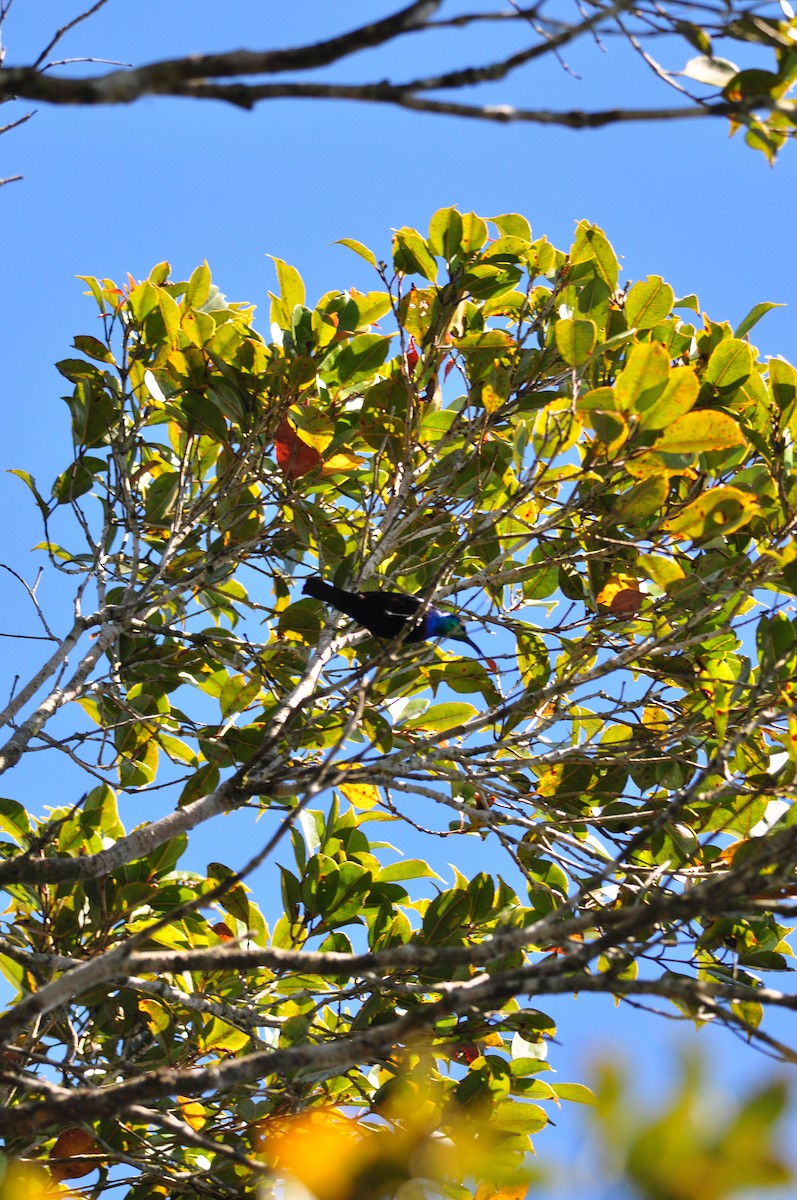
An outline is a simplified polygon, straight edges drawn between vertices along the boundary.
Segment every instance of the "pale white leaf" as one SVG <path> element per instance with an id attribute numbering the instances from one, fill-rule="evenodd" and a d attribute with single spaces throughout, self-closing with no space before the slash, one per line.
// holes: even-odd
<path id="1" fill-rule="evenodd" d="M 729 60 L 707 56 L 698 56 L 690 60 L 680 74 L 701 83 L 722 88 L 738 73 L 739 68 Z"/>

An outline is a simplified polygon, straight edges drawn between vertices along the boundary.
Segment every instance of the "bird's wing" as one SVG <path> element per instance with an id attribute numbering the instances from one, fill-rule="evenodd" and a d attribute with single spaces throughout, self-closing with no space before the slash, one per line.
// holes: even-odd
<path id="1" fill-rule="evenodd" d="M 415 615 L 420 607 L 422 602 L 420 598 L 402 593 L 381 591 L 374 593 L 365 593 L 366 596 L 378 596 L 381 608 L 385 615 L 405 619 L 405 620 Z"/>

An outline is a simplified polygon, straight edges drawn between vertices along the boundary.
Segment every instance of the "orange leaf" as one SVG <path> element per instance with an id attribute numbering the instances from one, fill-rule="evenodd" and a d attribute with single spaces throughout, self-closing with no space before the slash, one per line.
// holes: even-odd
<path id="1" fill-rule="evenodd" d="M 57 1182 L 67 1179 L 79 1178 L 90 1173 L 100 1165 L 100 1148 L 92 1136 L 82 1128 L 74 1127 L 66 1130 L 57 1138 L 50 1152 L 52 1178 Z M 94 1160 L 86 1159 L 85 1155 L 92 1155 Z M 70 1160 L 63 1162 L 51 1162 L 59 1159 Z"/>
<path id="2" fill-rule="evenodd" d="M 486 1183 L 480 1184 L 475 1196 L 475 1200 L 524 1200 L 529 1193 L 528 1182 L 518 1185 L 510 1185 L 498 1188 Z"/>

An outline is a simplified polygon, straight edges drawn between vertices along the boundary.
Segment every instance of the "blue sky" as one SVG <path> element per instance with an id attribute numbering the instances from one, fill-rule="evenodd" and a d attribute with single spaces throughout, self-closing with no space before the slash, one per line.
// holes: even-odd
<path id="1" fill-rule="evenodd" d="M 141 276 L 164 258 L 183 279 L 205 258 L 225 295 L 258 304 L 260 329 L 268 324 L 268 289 L 276 286 L 270 254 L 294 263 L 306 280 L 310 301 L 331 288 L 375 286 L 364 263 L 333 241 L 352 236 L 387 257 L 391 228 L 409 224 L 424 230 L 433 211 L 452 203 L 485 216 L 517 210 L 559 247 L 568 246 L 577 220 L 586 218 L 602 226 L 625 263 L 625 279 L 661 274 L 680 295 L 694 291 L 711 317 L 737 323 L 759 300 L 783 302 L 752 334 L 761 351 L 797 361 L 797 146 L 787 147 L 774 169 L 717 121 L 624 126 L 580 133 L 525 126 L 493 126 L 338 102 L 274 101 L 249 114 L 218 103 L 148 99 L 130 107 L 92 110 L 39 108 L 27 125 L 1 138 L 0 177 L 20 173 L 25 179 L 0 189 L 4 280 L 0 329 L 0 393 L 4 423 L 0 467 L 31 470 L 46 491 L 69 451 L 67 412 L 59 397 L 67 389 L 52 364 L 68 354 L 73 334 L 95 332 L 95 311 L 76 275 Z M 229 6 L 200 0 L 113 0 L 61 44 L 58 57 L 91 55 L 137 63 L 188 52 L 281 46 L 348 29 L 364 17 L 390 12 L 391 4 L 297 0 L 289 7 L 240 0 Z M 590 107 L 672 101 L 629 51 L 591 44 L 568 59 L 579 80 L 554 64 L 484 95 L 530 105 Z M 580 1047 L 626 1036 L 652 1082 L 666 1078 L 676 1038 L 672 1026 L 636 1014 L 617 1017 L 611 1005 L 583 999 L 575 1005 L 557 1001 L 567 1032 L 562 1075 L 577 1079 Z M 33 58 L 58 26 L 81 9 L 62 0 L 15 1 L 4 30 L 8 66 Z M 5 514 L 0 559 L 31 579 L 39 562 L 29 549 L 41 536 L 33 506 L 19 481 L 0 473 L 0 498 Z M 718 1077 L 734 1085 L 764 1068 L 764 1061 L 709 1029 L 698 1040 L 722 1056 Z M 18 633 L 30 629 L 18 586 L 0 572 L 3 628 Z M 386 75 L 391 54 L 382 52 L 351 59 L 327 76 L 348 80 Z M 402 77 L 430 67 L 431 61 L 414 41 L 401 47 Z M 551 1136 L 538 1139 L 541 1153 L 573 1137 L 572 1117 L 563 1114 Z M 488 56 L 492 34 L 463 34 L 475 63 Z M 19 646 L 4 642 L 3 688 L 9 687 Z M 683 66 L 684 51 L 666 44 L 660 52 L 668 67 Z M 47 769 L 43 760 L 28 777 L 30 787 L 47 790 Z M 56 599 L 59 584 L 45 576 L 41 597 Z M 2 124 L 31 107 L 6 105 Z M 440 38 L 439 52 L 450 56 L 450 43 Z"/>

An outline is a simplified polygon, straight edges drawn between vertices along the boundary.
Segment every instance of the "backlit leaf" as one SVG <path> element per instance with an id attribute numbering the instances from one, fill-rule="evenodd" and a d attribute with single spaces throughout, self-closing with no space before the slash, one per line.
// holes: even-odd
<path id="1" fill-rule="evenodd" d="M 689 504 L 677 515 L 663 524 L 666 530 L 680 538 L 702 539 L 728 534 L 740 528 L 761 510 L 755 497 L 750 494 L 732 486 L 719 486 L 711 489 L 702 496 Z"/>

